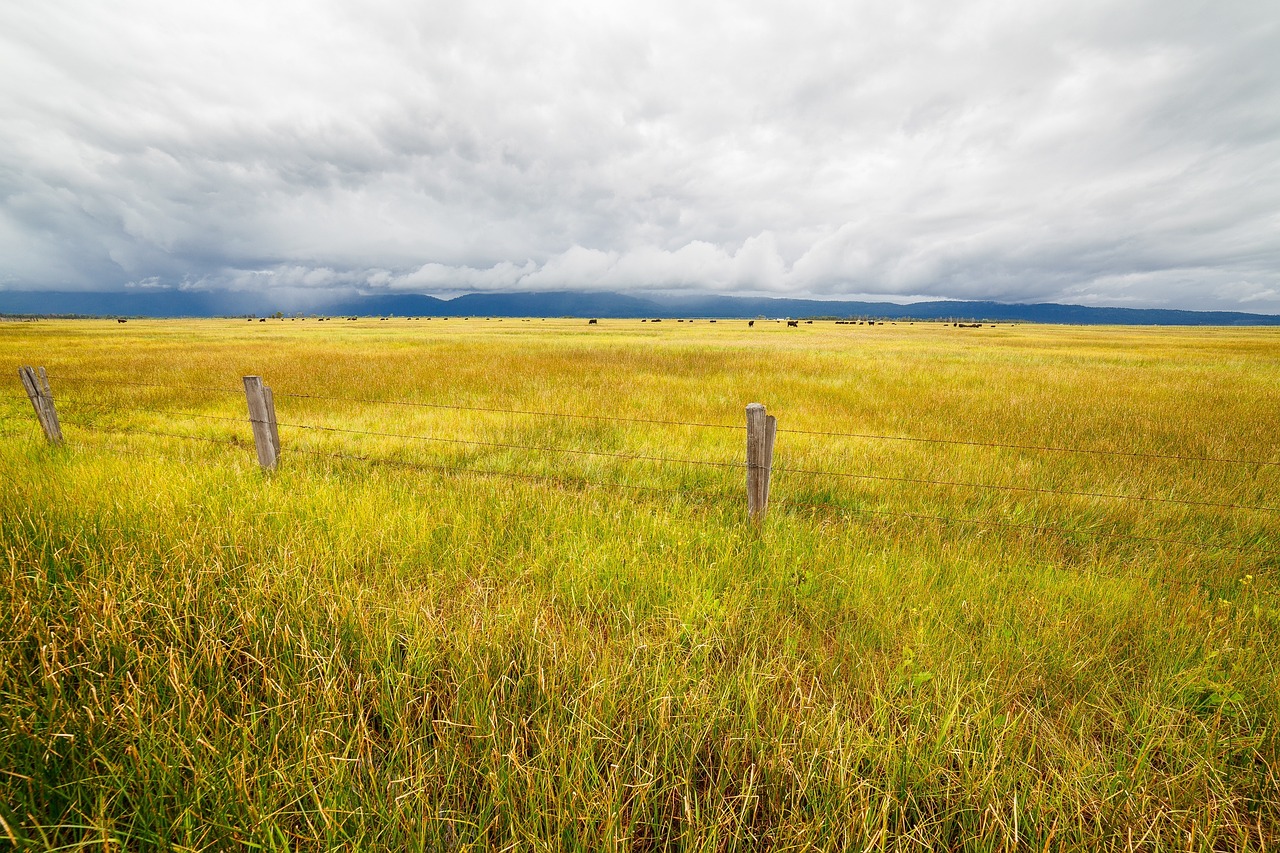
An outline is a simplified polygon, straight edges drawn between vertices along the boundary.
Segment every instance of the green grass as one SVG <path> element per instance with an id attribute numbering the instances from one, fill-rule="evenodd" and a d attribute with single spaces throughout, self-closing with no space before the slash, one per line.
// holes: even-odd
<path id="1" fill-rule="evenodd" d="M 611 321 L 380 321 L 54 323 L 0 324 L 0 355 L 12 377 L 0 419 L 0 838 L 20 849 L 818 849 L 1274 849 L 1280 842 L 1279 513 L 909 483 L 897 478 L 1280 506 L 1280 343 L 1274 330 L 885 327 Z M 746 523 L 742 469 L 523 451 L 499 443 L 740 463 L 742 431 L 360 403 L 297 394 L 739 425 L 746 402 L 761 401 L 790 429 L 1253 460 L 1246 465 L 780 433 L 770 516 L 759 530 Z M 285 457 L 274 476 L 257 470 L 238 378 L 252 372 L 274 387 L 280 422 L 483 442 L 463 445 L 280 426 Z M 15 375 L 21 363 L 47 366 L 68 443 L 46 447 Z M 796 470 L 867 474 L 881 479 L 807 475 Z"/>

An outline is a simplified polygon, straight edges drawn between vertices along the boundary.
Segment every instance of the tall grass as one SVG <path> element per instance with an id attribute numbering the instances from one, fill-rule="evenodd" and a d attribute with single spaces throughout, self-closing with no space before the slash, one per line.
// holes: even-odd
<path id="1" fill-rule="evenodd" d="M 2 361 L 48 367 L 69 446 L 46 448 L 15 377 L 0 414 L 0 802 L 0 836 L 18 848 L 491 849 L 1273 849 L 1280 841 L 1277 524 L 1276 512 L 921 484 L 908 478 L 1277 507 L 1280 467 L 780 433 L 771 514 L 760 530 L 746 524 L 742 469 L 621 458 L 627 455 L 740 463 L 740 430 L 351 402 L 355 398 L 738 426 L 745 402 L 764 401 L 787 429 L 1279 462 L 1280 348 L 1273 330 L 994 328 L 675 323 L 394 319 L 382 322 L 63 322 L 0 325 Z M 284 452 L 280 471 L 257 471 L 238 377 L 261 373 L 277 394 Z M 468 444 L 313 430 L 305 425 L 479 442 Z M 604 451 L 620 456 L 530 452 L 509 445 Z"/>

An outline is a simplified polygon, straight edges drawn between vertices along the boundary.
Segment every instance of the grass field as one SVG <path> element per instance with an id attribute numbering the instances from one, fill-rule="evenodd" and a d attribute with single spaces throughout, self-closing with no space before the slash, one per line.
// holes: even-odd
<path id="1" fill-rule="evenodd" d="M 0 416 L 0 839 L 18 848 L 748 850 L 1277 849 L 1280 836 L 1280 330 L 801 325 L 616 321 L 400 320 L 0 323 L 0 361 L 10 377 Z M 762 401 L 779 420 L 770 512 L 759 529 L 745 522 L 743 407 Z M 284 452 L 279 471 L 263 475 L 254 455 L 240 376 L 259 373 L 274 390 Z M 47 366 L 68 444 L 47 447 L 16 377 L 20 364 Z"/>

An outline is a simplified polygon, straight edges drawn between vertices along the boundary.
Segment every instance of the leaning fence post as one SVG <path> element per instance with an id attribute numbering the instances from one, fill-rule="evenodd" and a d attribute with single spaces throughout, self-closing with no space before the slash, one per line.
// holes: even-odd
<path id="1" fill-rule="evenodd" d="M 61 444 L 63 439 L 45 367 L 35 368 L 26 366 L 20 368 L 18 372 L 46 437 L 51 444 Z"/>
<path id="2" fill-rule="evenodd" d="M 276 468 L 280 452 L 280 448 L 273 396 L 269 388 L 263 384 L 260 376 L 244 376 L 243 380 L 254 437 L 258 460 L 264 470 L 271 471 Z"/>
<path id="3" fill-rule="evenodd" d="M 747 490 L 749 519 L 757 523 L 763 522 L 767 509 L 774 443 L 776 432 L 776 419 L 766 414 L 765 405 L 758 403 L 751 403 L 746 406 L 747 434 Z"/>

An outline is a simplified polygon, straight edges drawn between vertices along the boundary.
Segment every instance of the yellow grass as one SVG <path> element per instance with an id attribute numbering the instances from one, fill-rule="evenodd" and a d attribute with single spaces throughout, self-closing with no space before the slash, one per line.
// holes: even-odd
<path id="1" fill-rule="evenodd" d="M 393 320 L 0 323 L 0 351 L 13 379 L 0 411 L 2 472 L 0 635 L 0 837 L 23 846 L 332 848 L 765 849 L 1274 848 L 1280 839 L 1276 733 L 1280 471 L 1280 337 L 1276 330 L 800 325 L 736 321 Z M 745 523 L 743 406 L 762 401 L 780 421 L 770 515 L 759 531 Z M 284 455 L 276 475 L 257 471 L 239 377 L 259 373 L 275 391 Z M 44 447 L 15 373 L 21 363 L 47 366 L 68 442 L 63 450 Z"/>

